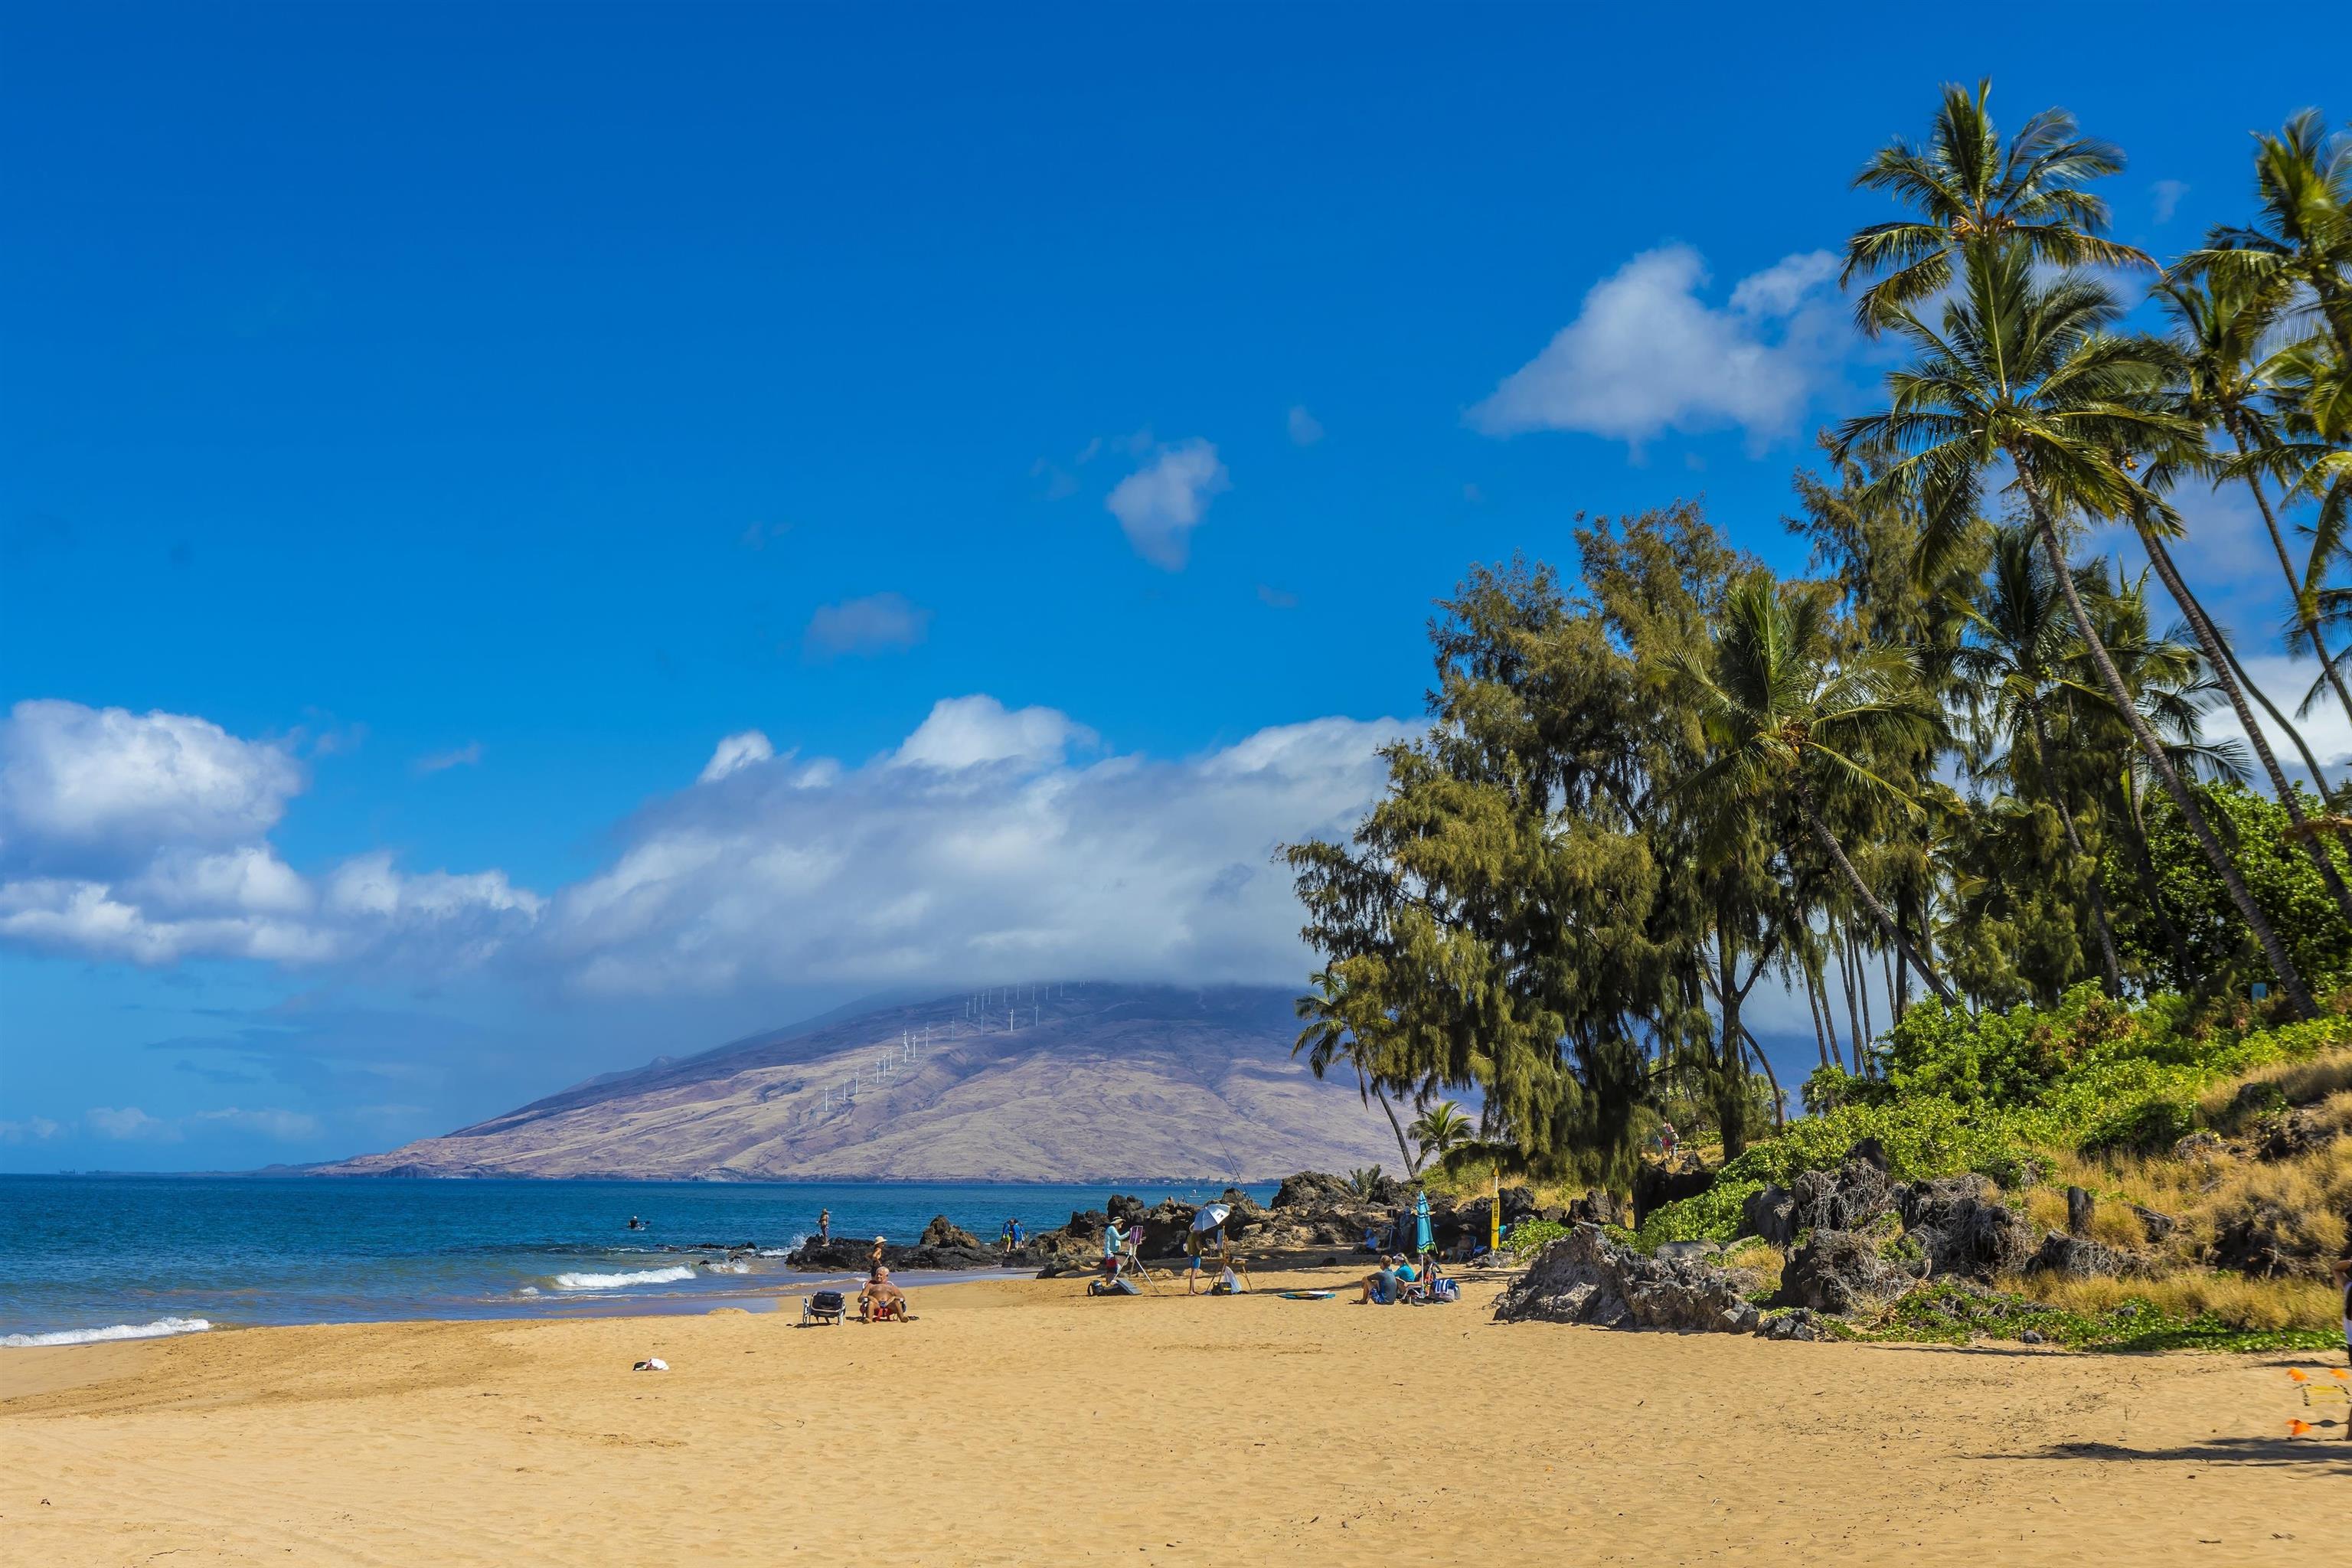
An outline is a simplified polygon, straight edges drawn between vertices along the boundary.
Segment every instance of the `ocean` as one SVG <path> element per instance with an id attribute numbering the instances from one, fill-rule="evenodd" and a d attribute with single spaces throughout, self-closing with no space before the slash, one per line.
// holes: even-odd
<path id="1" fill-rule="evenodd" d="M 886 1184 L 736 1184 L 215 1177 L 0 1175 L 0 1348 L 144 1338 L 246 1325 L 706 1310 L 730 1302 L 755 1310 L 826 1278 L 785 1270 L 782 1256 L 814 1230 L 819 1211 L 830 1209 L 834 1234 L 912 1242 L 936 1214 L 992 1242 L 1011 1215 L 1033 1233 L 1066 1223 L 1073 1210 L 1101 1207 L 1111 1190 L 1196 1202 L 1222 1189 L 1213 1184 L 1013 1185 Z M 1263 1202 L 1273 1187 L 1249 1188 Z"/>

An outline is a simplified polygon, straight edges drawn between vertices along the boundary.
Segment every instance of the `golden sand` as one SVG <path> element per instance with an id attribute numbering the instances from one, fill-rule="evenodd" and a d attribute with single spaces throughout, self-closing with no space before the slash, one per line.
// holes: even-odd
<path id="1" fill-rule="evenodd" d="M 262 1329 L 131 1344 L 0 1352 L 0 1563 L 17 1564 L 452 1564 L 1055 1563 L 1097 1561 L 1671 1563 L 2242 1563 L 2337 1561 L 2352 1481 L 2352 1443 L 2286 1437 L 2300 1405 L 2286 1371 L 2316 1357 L 2095 1357 L 2013 1351 L 1788 1343 L 1490 1322 L 1491 1283 L 1450 1307 L 1375 1308 L 1255 1297 L 1086 1300 L 1075 1281 L 971 1283 L 917 1292 L 918 1322 L 802 1331 L 778 1314 Z M 644 1356 L 665 1358 L 667 1373 L 632 1373 Z"/>

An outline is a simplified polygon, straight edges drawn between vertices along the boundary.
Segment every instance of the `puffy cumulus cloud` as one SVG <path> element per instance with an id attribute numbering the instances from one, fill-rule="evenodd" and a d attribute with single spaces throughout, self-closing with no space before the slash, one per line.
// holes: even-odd
<path id="1" fill-rule="evenodd" d="M 950 984 L 1006 967 L 1122 977 L 1295 981 L 1307 963 L 1287 876 L 1269 859 L 1279 842 L 1349 830 L 1385 777 L 1376 748 L 1406 731 L 1400 722 L 1327 719 L 1263 731 L 1219 750 L 1172 762 L 1124 754 L 1070 760 L 1083 729 L 1051 709 L 1011 710 L 978 696 L 941 703 L 898 750 L 856 768 L 744 769 L 716 788 L 690 788 L 640 813 L 612 866 L 554 897 L 532 948 L 589 992 L 646 994 L 784 982 Z"/>
<path id="2" fill-rule="evenodd" d="M 356 956 L 393 943 L 433 943 L 450 960 L 482 957 L 536 917 L 541 901 L 497 873 L 404 875 L 385 853 L 362 856 L 336 868 L 317 887 L 279 858 L 265 837 L 305 783 L 300 768 L 278 746 L 238 738 L 203 718 L 44 700 L 19 703 L 0 724 L 0 939 L 41 950 L 156 965 L 200 956 L 305 964 Z"/>
<path id="3" fill-rule="evenodd" d="M 20 700 L 0 724 L 0 865 L 46 870 L 107 870 L 142 861 L 163 847 L 221 847 L 258 839 L 281 818 L 287 801 L 304 787 L 303 770 L 286 752 L 270 743 L 244 741 L 202 718 L 153 711 L 142 715 L 119 708 L 94 709 L 63 700 Z"/>
<path id="4" fill-rule="evenodd" d="M 1835 358 L 1850 334 L 1829 290 L 1838 266 L 1826 251 L 1795 254 L 1737 283 L 1727 307 L 1711 306 L 1700 296 L 1708 278 L 1701 254 L 1687 246 L 1671 245 L 1642 253 L 1588 291 L 1576 316 L 1537 357 L 1510 375 L 1467 416 L 1473 427 L 1497 437 L 1536 430 L 1571 430 L 1622 440 L 1636 447 L 1670 429 L 1688 433 L 1736 426 L 1757 446 L 1791 433 L 1815 392 L 1833 372 Z"/>
<path id="5" fill-rule="evenodd" d="M 19 1120 L 0 1120 L 0 1143 L 16 1143 L 45 1142 L 57 1137 L 63 1130 L 60 1124 L 47 1118 L 35 1116 Z"/>
<path id="6" fill-rule="evenodd" d="M 1164 570 L 1180 571 L 1188 562 L 1190 531 L 1201 522 L 1213 498 L 1231 488 L 1229 476 L 1213 444 L 1198 438 L 1160 448 L 1145 465 L 1121 480 L 1109 493 L 1105 506 L 1117 517 L 1130 544 L 1145 560 Z"/>
<path id="7" fill-rule="evenodd" d="M 168 1138 L 174 1131 L 170 1122 L 151 1115 L 140 1108 L 95 1107 L 87 1111 L 85 1119 L 91 1130 L 104 1136 L 121 1141 Z"/>
<path id="8" fill-rule="evenodd" d="M 1058 761 L 1070 747 L 1095 745 L 1095 733 L 1055 710 L 1034 706 L 1010 711 L 993 698 L 981 694 L 937 701 L 922 724 L 891 755 L 893 764 L 953 772 L 993 763 L 1038 763 Z"/>
<path id="9" fill-rule="evenodd" d="M 742 768 L 772 760 L 774 753 L 772 744 L 764 733 L 755 729 L 742 731 L 723 737 L 699 775 L 698 783 L 708 784 L 715 782 Z"/>
<path id="10" fill-rule="evenodd" d="M 820 606 L 812 616 L 804 637 L 804 648 L 811 658 L 825 658 L 911 647 L 924 640 L 933 612 L 914 605 L 898 593 L 887 592 Z"/>

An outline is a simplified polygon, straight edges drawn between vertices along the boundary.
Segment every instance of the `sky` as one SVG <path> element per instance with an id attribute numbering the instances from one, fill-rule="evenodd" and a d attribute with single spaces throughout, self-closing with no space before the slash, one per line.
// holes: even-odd
<path id="1" fill-rule="evenodd" d="M 2184 6 L 2061 7 L 2014 34 L 1863 10 L 1511 8 L 30 7 L 0 9 L 0 1169 L 226 1169 L 334 1157 L 448 1130 L 587 1077 L 776 1026 L 854 998 L 1052 976 L 1300 984 L 1311 966 L 1275 845 L 1346 829 L 1380 786 L 1375 748 L 1419 722 L 1431 608 L 1471 564 L 1525 553 L 1572 564 L 1575 520 L 1698 496 L 1735 542 L 1792 572 L 1790 480 L 1823 423 L 1866 407 L 1885 352 L 1853 336 L 1831 255 L 1887 207 L 1847 181 L 1890 136 L 1924 134 L 1940 82 L 1992 74 L 2003 119 L 2063 103 L 2131 158 L 2106 187 L 2120 237 L 2162 254 L 2247 211 L 2249 134 L 2345 89 L 2352 25 L 2306 16 L 2307 47 L 2284 54 Z M 2279 600 L 2250 506 L 2189 496 L 2189 567 L 2280 690 Z M 1765 1009 L 1775 1054 L 1801 1071 L 1812 1048 L 1801 1005 Z"/>

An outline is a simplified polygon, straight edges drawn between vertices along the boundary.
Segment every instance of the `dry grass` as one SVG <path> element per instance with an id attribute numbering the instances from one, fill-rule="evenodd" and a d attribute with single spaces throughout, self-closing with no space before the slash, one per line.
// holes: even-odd
<path id="1" fill-rule="evenodd" d="M 1778 1290 L 1786 1263 L 1785 1256 L 1780 1249 L 1758 1238 L 1751 1237 L 1735 1243 L 1723 1260 L 1726 1267 L 1749 1271 L 1758 1276 L 1763 1288 Z"/>
<path id="2" fill-rule="evenodd" d="M 2232 1330 L 2333 1329 L 2340 1315 L 2340 1293 L 2326 1281 L 2299 1279 L 2255 1280 L 2236 1274 L 2184 1270 L 2153 1279 L 2066 1279 L 2045 1274 L 2003 1279 L 2001 1288 L 2034 1298 L 2058 1309 L 2091 1317 L 2109 1310 L 2129 1297 L 2146 1298 L 2168 1315 L 2192 1320 L 2210 1314 Z"/>
<path id="3" fill-rule="evenodd" d="M 2095 1207 L 2088 1230 L 2090 1237 L 2109 1247 L 2127 1251 L 2138 1251 L 2147 1245 L 2147 1230 L 2137 1214 L 2124 1203 L 2102 1203 Z"/>
<path id="4" fill-rule="evenodd" d="M 2204 1121 L 2221 1132 L 2236 1132 L 2263 1112 L 2284 1106 L 2305 1106 L 2330 1100 L 2352 1089 L 2352 1049 L 2336 1049 L 2300 1062 L 2279 1064 L 2214 1087 L 2201 1098 L 2200 1108 Z"/>
<path id="5" fill-rule="evenodd" d="M 2352 1141 L 2339 1138 L 2328 1146 L 2298 1158 L 2272 1162 L 2243 1162 L 2226 1173 L 2209 1204 L 2189 1216 L 2199 1238 L 2209 1246 L 2233 1224 L 2278 1216 L 2270 1226 L 2278 1235 L 2284 1249 L 2314 1269 L 2323 1269 L 2326 1261 L 2344 1255 L 2347 1237 L 2347 1214 L 2352 1214 Z"/>

